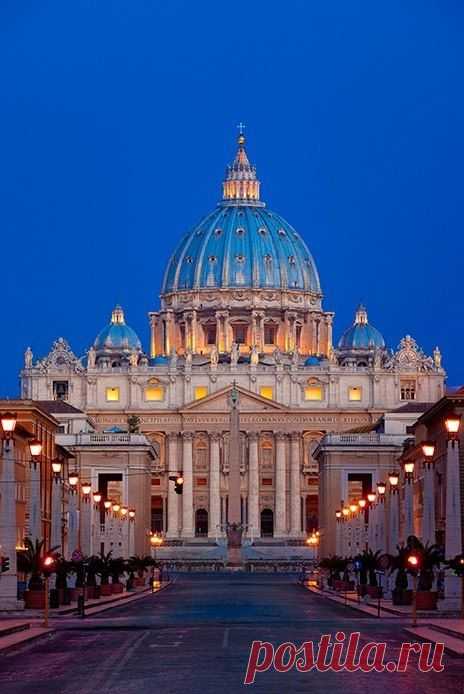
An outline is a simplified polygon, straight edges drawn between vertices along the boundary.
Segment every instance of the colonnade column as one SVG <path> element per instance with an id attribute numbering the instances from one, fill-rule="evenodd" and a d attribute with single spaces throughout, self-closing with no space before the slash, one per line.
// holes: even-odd
<path id="1" fill-rule="evenodd" d="M 249 447 L 249 459 L 248 482 L 248 532 L 249 536 L 254 538 L 259 536 L 260 532 L 259 517 L 259 474 L 258 451 L 258 445 L 259 435 L 255 432 L 248 433 Z"/>
<path id="2" fill-rule="evenodd" d="M 213 432 L 210 436 L 210 470 L 209 481 L 210 493 L 209 516 L 209 537 L 216 537 L 220 531 L 218 527 L 220 524 L 220 446 L 221 434 Z"/>
<path id="3" fill-rule="evenodd" d="M 182 537 L 187 538 L 193 537 L 193 447 L 193 432 L 182 432 L 183 442 L 183 477 L 182 514 Z"/>
<path id="4" fill-rule="evenodd" d="M 291 434 L 290 457 L 290 487 L 291 491 L 290 504 L 290 533 L 292 537 L 301 536 L 301 503 L 300 480 L 300 437 L 298 431 Z"/>
<path id="5" fill-rule="evenodd" d="M 17 599 L 16 528 L 16 489 L 14 440 L 4 442 L 0 440 L 0 452 L 2 459 L 0 463 L 0 491 L 1 495 L 0 514 L 1 554 L 9 559 L 9 570 L 3 573 L 0 582 L 0 609 L 20 610 L 20 603 Z"/>
<path id="6" fill-rule="evenodd" d="M 179 496 L 175 491 L 175 482 L 168 480 L 168 511 L 167 538 L 177 538 L 179 534 L 178 520 L 178 512 Z M 170 433 L 168 436 L 168 464 L 169 476 L 174 476 L 179 474 L 178 451 L 178 438 L 177 433 Z"/>
<path id="7" fill-rule="evenodd" d="M 285 454 L 286 450 L 286 434 L 279 431 L 276 435 L 276 455 L 275 478 L 275 528 L 274 535 L 278 537 L 287 536 L 286 519 L 286 459 Z"/>
<path id="8" fill-rule="evenodd" d="M 62 542 L 62 494 L 63 484 L 61 478 L 56 478 L 52 480 L 51 520 L 51 529 L 50 546 L 53 547 L 59 546 L 61 549 L 61 553 L 63 553 Z"/>

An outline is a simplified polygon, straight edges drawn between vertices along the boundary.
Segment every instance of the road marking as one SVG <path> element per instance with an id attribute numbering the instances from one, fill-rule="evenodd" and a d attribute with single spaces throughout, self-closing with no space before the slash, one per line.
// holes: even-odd
<path id="1" fill-rule="evenodd" d="M 149 648 L 168 648 L 177 647 L 180 645 L 180 641 L 176 641 L 176 642 L 169 644 L 164 643 L 160 644 L 154 643 L 149 645 Z"/>
<path id="2" fill-rule="evenodd" d="M 223 641 L 222 644 L 222 648 L 224 649 L 228 648 L 229 642 L 229 635 L 230 629 L 228 628 L 227 627 L 224 631 Z"/>

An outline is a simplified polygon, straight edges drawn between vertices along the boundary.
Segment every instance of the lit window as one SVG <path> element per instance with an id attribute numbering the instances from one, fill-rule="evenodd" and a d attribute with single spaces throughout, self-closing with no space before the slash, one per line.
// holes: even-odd
<path id="1" fill-rule="evenodd" d="M 349 401 L 361 401 L 362 399 L 362 391 L 361 387 L 349 387 L 348 392 L 348 397 Z"/>
<path id="2" fill-rule="evenodd" d="M 198 400 L 203 398 L 207 396 L 208 394 L 208 387 L 206 386 L 196 386 L 194 390 L 194 394 L 195 400 Z"/>
<path id="3" fill-rule="evenodd" d="M 276 340 L 276 326 L 274 325 L 265 325 L 264 328 L 264 341 L 266 345 L 274 345 Z"/>
<path id="4" fill-rule="evenodd" d="M 145 401 L 160 401 L 164 400 L 164 388 L 161 386 L 148 386 L 145 390 Z"/>
<path id="5" fill-rule="evenodd" d="M 273 482 L 272 478 L 262 478 L 262 485 L 265 486 L 272 486 L 272 482 Z"/>
<path id="6" fill-rule="evenodd" d="M 264 386 L 260 387 L 260 393 L 261 397 L 272 400 L 273 398 L 273 388 L 270 386 Z"/>
<path id="7" fill-rule="evenodd" d="M 321 386 L 315 385 L 305 386 L 304 394 L 305 400 L 312 401 L 323 401 L 323 391 Z"/>
<path id="8" fill-rule="evenodd" d="M 416 399 L 416 384 L 414 380 L 407 379 L 403 380 L 403 378 L 400 382 L 400 396 L 401 400 L 409 401 Z"/>
<path id="9" fill-rule="evenodd" d="M 106 401 L 111 402 L 118 402 L 120 399 L 120 388 L 118 387 L 110 387 L 106 388 Z"/>

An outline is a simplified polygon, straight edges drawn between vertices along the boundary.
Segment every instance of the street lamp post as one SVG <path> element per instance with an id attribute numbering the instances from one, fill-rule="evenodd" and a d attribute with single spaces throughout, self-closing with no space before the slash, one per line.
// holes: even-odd
<path id="1" fill-rule="evenodd" d="M 76 471 L 69 473 L 68 482 L 69 487 L 68 508 L 68 556 L 71 557 L 73 552 L 78 549 L 78 488 L 79 478 Z"/>
<path id="2" fill-rule="evenodd" d="M 52 547 L 61 546 L 61 552 L 63 555 L 62 538 L 62 490 L 63 490 L 61 473 L 62 471 L 62 462 L 58 459 L 56 459 L 51 462 L 53 475 L 52 490 L 51 513 L 51 535 L 50 544 Z"/>
<path id="3" fill-rule="evenodd" d="M 399 542 L 399 489 L 398 491 L 399 475 L 395 472 L 391 472 L 388 477 L 389 483 L 388 508 L 389 530 L 389 535 L 388 552 L 392 554 L 394 553 Z"/>
<path id="4" fill-rule="evenodd" d="M 385 553 L 386 549 L 386 515 L 385 498 L 386 486 L 384 482 L 377 482 L 377 508 L 376 512 L 378 532 L 378 540 L 376 548 Z"/>
<path id="5" fill-rule="evenodd" d="M 369 492 L 367 496 L 369 512 L 368 535 L 368 547 L 374 550 L 376 549 L 376 508 L 375 504 L 376 498 L 376 494 L 373 492 Z"/>
<path id="6" fill-rule="evenodd" d="M 153 568 L 152 581 L 152 593 L 155 589 L 155 582 L 160 580 L 159 579 L 155 579 L 154 575 L 156 568 L 157 570 L 156 563 L 156 552 L 157 548 L 163 544 L 163 538 L 155 533 L 150 536 L 150 542 L 152 550 L 152 556 L 154 564 Z M 160 575 L 158 572 L 158 576 Z"/>
<path id="7" fill-rule="evenodd" d="M 434 462 L 435 444 L 431 441 L 424 441 L 421 446 L 424 459 L 424 474 L 423 497 L 423 511 L 422 534 L 422 540 L 424 544 L 435 544 L 435 510 L 434 487 Z"/>
<path id="8" fill-rule="evenodd" d="M 41 460 L 42 449 L 42 445 L 40 441 L 35 438 L 29 441 L 29 446 L 31 458 L 30 462 L 29 481 L 29 535 L 33 542 L 38 539 L 42 539 L 41 514 L 41 479 L 40 481 L 42 458 Z"/>
<path id="9" fill-rule="evenodd" d="M 414 534 L 413 500 L 413 483 L 414 469 L 415 465 L 413 461 L 407 461 L 403 462 L 404 476 L 404 524 L 402 537 L 405 542 L 408 537 Z"/>
<path id="10" fill-rule="evenodd" d="M 458 555 L 462 554 L 460 477 L 459 462 L 459 435 L 461 416 L 451 413 L 445 419 L 445 426 L 448 437 L 446 463 L 446 514 L 445 537 L 445 558 L 449 560 Z M 458 608 L 460 597 L 459 577 L 454 574 L 447 573 L 445 577 L 445 605 L 449 608 Z"/>
<path id="11" fill-rule="evenodd" d="M 420 561 L 419 557 L 415 554 L 410 554 L 407 559 L 409 570 L 412 575 L 413 579 L 413 592 L 412 615 L 412 625 L 413 627 L 417 626 L 417 574 L 420 567 Z"/>

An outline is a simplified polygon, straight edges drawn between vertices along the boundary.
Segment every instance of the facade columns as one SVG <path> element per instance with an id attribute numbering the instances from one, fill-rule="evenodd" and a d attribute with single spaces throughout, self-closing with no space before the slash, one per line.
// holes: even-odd
<path id="1" fill-rule="evenodd" d="M 274 536 L 279 537 L 287 536 L 286 519 L 286 434 L 279 431 L 276 435 L 276 454 L 275 477 L 275 523 Z"/>
<path id="2" fill-rule="evenodd" d="M 210 492 L 209 515 L 209 537 L 217 537 L 220 531 L 220 498 L 220 446 L 221 434 L 213 432 L 210 436 L 210 464 L 209 487 Z"/>
<path id="3" fill-rule="evenodd" d="M 90 498 L 84 498 L 81 500 L 80 521 L 80 549 L 85 557 L 91 555 L 91 526 L 92 502 Z"/>
<path id="4" fill-rule="evenodd" d="M 458 554 L 462 553 L 460 480 L 459 459 L 459 445 L 457 441 L 452 440 L 447 443 L 446 470 L 446 504 L 445 547 L 445 559 L 452 559 Z M 462 579 L 448 571 L 445 580 L 445 602 L 447 607 L 459 606 L 460 594 L 460 584 Z"/>
<path id="5" fill-rule="evenodd" d="M 179 534 L 179 520 L 178 516 L 179 512 L 179 496 L 175 491 L 175 482 L 168 480 L 168 511 L 167 534 L 167 538 L 177 538 Z M 176 433 L 170 433 L 168 436 L 168 476 L 174 476 L 179 474 L 178 453 L 178 437 Z"/>
<path id="6" fill-rule="evenodd" d="M 190 538 L 194 536 L 193 527 L 193 432 L 182 432 L 183 442 L 183 478 L 184 482 L 183 486 L 182 511 L 182 537 L 186 538 Z"/>
<path id="7" fill-rule="evenodd" d="M 293 537 L 299 537 L 301 534 L 301 502 L 300 479 L 300 437 L 297 431 L 291 434 L 290 455 L 290 487 L 291 491 L 290 504 L 290 535 Z"/>
<path id="8" fill-rule="evenodd" d="M 248 433 L 249 449 L 248 484 L 248 534 L 253 538 L 259 537 L 260 533 L 259 510 L 259 454 L 258 449 L 259 435 L 255 432 Z"/>
<path id="9" fill-rule="evenodd" d="M 9 570 L 1 575 L 0 584 L 0 608 L 14 610 L 23 608 L 23 603 L 17 600 L 17 575 L 16 552 L 16 486 L 15 471 L 14 440 L 0 442 L 0 446 L 3 446 L 1 464 L 0 489 L 1 496 L 0 509 L 0 524 L 1 554 L 9 559 Z"/>

